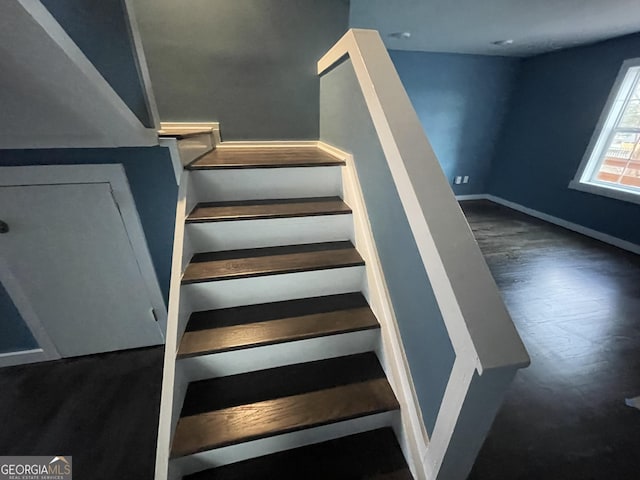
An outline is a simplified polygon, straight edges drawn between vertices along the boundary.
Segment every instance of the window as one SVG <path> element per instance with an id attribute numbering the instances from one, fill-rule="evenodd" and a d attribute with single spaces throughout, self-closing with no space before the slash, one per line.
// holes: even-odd
<path id="1" fill-rule="evenodd" d="M 633 59 L 625 62 L 615 83 L 606 106 L 574 180 L 569 184 L 572 188 L 629 201 L 640 203 L 640 59 Z"/>

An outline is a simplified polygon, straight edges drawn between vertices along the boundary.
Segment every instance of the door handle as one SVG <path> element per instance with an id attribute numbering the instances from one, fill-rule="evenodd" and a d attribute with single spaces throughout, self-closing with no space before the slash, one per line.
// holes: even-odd
<path id="1" fill-rule="evenodd" d="M 5 222 L 1 220 L 0 221 L 0 234 L 8 233 L 10 229 L 9 230 L 9 225 Z"/>

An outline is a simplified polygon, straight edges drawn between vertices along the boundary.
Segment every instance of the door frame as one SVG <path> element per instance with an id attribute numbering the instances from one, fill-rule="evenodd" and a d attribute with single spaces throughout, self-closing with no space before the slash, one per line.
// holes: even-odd
<path id="1" fill-rule="evenodd" d="M 145 284 L 145 289 L 157 319 L 162 334 L 166 339 L 167 310 L 148 247 L 146 239 L 124 168 L 121 164 L 87 164 L 83 165 L 57 165 L 0 167 L 0 186 L 75 184 L 102 183 L 109 183 L 113 197 L 119 211 L 141 274 Z M 41 344 L 37 332 L 44 329 L 33 311 L 26 296 L 22 292 L 5 265 L 0 264 L 0 281 L 12 284 L 11 290 L 6 288 L 23 318 L 40 344 L 42 352 L 34 351 L 18 352 L 0 357 L 0 366 L 8 365 L 9 359 L 21 359 L 18 363 L 59 358 L 51 341 L 47 344 L 46 338 Z M 32 360 L 28 359 L 38 357 L 38 355 L 47 357 Z"/>

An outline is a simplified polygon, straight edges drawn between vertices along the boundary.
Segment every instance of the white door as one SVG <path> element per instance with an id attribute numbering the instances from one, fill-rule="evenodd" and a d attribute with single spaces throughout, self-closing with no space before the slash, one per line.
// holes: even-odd
<path id="1" fill-rule="evenodd" d="M 118 206 L 113 197 L 110 182 L 98 183 L 73 183 L 65 184 L 0 186 L 0 219 L 8 225 L 9 231 L 0 235 L 0 265 L 5 265 L 27 299 L 32 311 L 61 356 L 66 357 L 159 344 L 163 343 L 163 336 L 154 316 L 151 301 Z"/>

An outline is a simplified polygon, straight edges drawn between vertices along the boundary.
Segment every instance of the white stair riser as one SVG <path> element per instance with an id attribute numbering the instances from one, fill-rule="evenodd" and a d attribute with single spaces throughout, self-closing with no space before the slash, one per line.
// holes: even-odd
<path id="1" fill-rule="evenodd" d="M 181 286 L 181 294 L 186 296 L 184 308 L 188 308 L 191 312 L 198 311 L 288 300 L 295 299 L 360 291 L 363 284 L 365 266 L 338 268 L 295 273 L 197 283 Z"/>
<path id="2" fill-rule="evenodd" d="M 379 342 L 380 334 L 379 328 L 360 331 L 264 346 L 207 355 L 178 360 L 179 365 L 189 381 L 194 381 L 232 375 L 282 366 L 373 351 Z"/>
<path id="3" fill-rule="evenodd" d="M 171 444 L 173 440 L 173 436 L 180 417 L 181 412 L 189 382 L 188 377 L 184 369 L 179 362 L 176 362 L 176 366 L 173 389 L 172 417 L 171 418 Z"/>
<path id="4" fill-rule="evenodd" d="M 341 167 L 337 166 L 324 167 L 272 168 L 250 169 L 204 170 L 190 172 L 191 181 L 190 185 L 194 190 L 199 202 L 263 199 L 304 198 L 342 195 Z"/>
<path id="5" fill-rule="evenodd" d="M 185 475 L 214 467 L 228 464 L 281 451 L 331 440 L 350 435 L 385 427 L 392 426 L 399 412 L 393 411 L 358 418 L 332 424 L 252 441 L 195 454 L 177 459 L 171 460 L 171 469 L 180 474 Z"/>
<path id="6" fill-rule="evenodd" d="M 305 217 L 228 221 L 186 224 L 186 233 L 194 253 L 249 248 L 347 240 L 353 240 L 353 223 L 351 214 L 337 214 Z"/>

